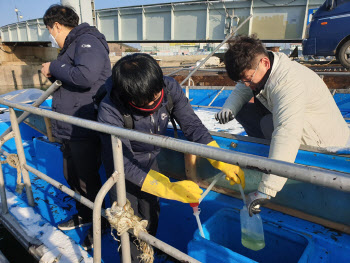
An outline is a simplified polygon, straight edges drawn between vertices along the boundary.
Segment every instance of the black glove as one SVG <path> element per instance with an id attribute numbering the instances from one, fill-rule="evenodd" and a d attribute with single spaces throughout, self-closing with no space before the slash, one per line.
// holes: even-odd
<path id="1" fill-rule="evenodd" d="M 267 203 L 271 198 L 270 196 L 258 191 L 257 191 L 249 194 L 247 200 L 247 206 L 250 217 L 254 216 L 253 215 L 253 214 L 257 214 L 261 212 L 260 207 L 263 204 Z"/>
<path id="2" fill-rule="evenodd" d="M 227 108 L 221 108 L 223 109 L 219 112 L 215 114 L 215 118 L 220 124 L 224 124 L 234 119 L 233 115 L 231 110 Z"/>

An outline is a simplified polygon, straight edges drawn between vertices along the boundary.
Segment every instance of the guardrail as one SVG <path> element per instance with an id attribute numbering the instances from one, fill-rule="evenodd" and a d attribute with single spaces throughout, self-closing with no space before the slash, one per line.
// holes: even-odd
<path id="1" fill-rule="evenodd" d="M 284 177 L 305 182 L 327 187 L 346 192 L 350 192 L 350 178 L 349 174 L 295 164 L 266 158 L 203 145 L 196 143 L 157 135 L 153 135 L 82 119 L 62 114 L 20 103 L 13 103 L 0 97 L 0 103 L 9 107 L 11 116 L 11 123 L 13 130 L 12 134 L 7 135 L 5 139 L 11 139 L 13 134 L 16 140 L 16 146 L 20 159 L 20 163 L 23 173 L 29 171 L 63 191 L 91 209 L 94 209 L 94 245 L 96 245 L 94 253 L 94 258 L 95 262 L 100 262 L 101 258 L 101 251 L 98 244 L 101 240 L 100 226 L 101 207 L 102 201 L 101 201 L 116 181 L 119 195 L 123 193 L 119 188 L 124 188 L 124 194 L 125 194 L 122 160 L 117 160 L 122 157 L 122 149 L 119 137 L 146 143 L 180 152 L 192 154 L 233 164 L 246 168 L 266 173 L 271 173 Z M 14 107 L 29 113 L 65 122 L 111 135 L 113 144 L 118 146 L 113 148 L 113 154 L 116 167 L 116 172 L 101 189 L 95 201 L 95 205 L 90 201 L 60 184 L 55 180 L 27 165 L 24 155 L 20 132 L 18 128 L 18 122 L 14 112 Z M 185 260 L 189 262 L 199 262 L 194 259 L 146 233 L 142 233 L 139 238 L 147 242 L 151 242 L 154 246 L 163 251 L 180 260 Z M 123 207 L 124 203 L 124 196 L 118 196 L 118 205 Z M 31 189 L 31 185 L 28 177 L 26 181 L 26 190 Z M 126 247 L 127 237 L 122 238 L 122 246 Z M 0 188 L 1 196 L 5 195 L 3 183 Z M 2 172 L 0 172 L 0 182 L 4 182 Z M 29 200 L 33 199 L 33 195 L 27 199 Z"/>

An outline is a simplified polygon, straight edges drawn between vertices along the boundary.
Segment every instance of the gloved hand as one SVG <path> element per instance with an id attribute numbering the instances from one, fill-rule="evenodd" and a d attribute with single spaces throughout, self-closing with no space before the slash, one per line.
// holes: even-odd
<path id="1" fill-rule="evenodd" d="M 260 207 L 260 205 L 267 203 L 271 198 L 271 196 L 267 195 L 264 193 L 257 191 L 256 191 L 249 194 L 248 193 L 247 204 L 247 208 L 250 216 L 253 216 L 253 214 L 257 214 L 261 212 Z"/>
<path id="2" fill-rule="evenodd" d="M 234 119 L 233 114 L 231 110 L 227 108 L 221 108 L 223 109 L 219 112 L 215 114 L 215 118 L 220 124 L 224 124 Z"/>
<path id="3" fill-rule="evenodd" d="M 197 184 L 191 181 L 187 180 L 175 182 L 174 183 L 170 182 L 169 178 L 162 174 L 154 170 L 150 170 L 145 179 L 141 189 L 143 191 L 156 196 L 168 199 L 170 199 L 185 203 L 198 203 L 200 198 L 203 191 L 199 188 Z"/>
<path id="4" fill-rule="evenodd" d="M 245 181 L 244 172 L 239 166 L 237 166 L 230 164 L 211 159 L 208 159 L 208 160 L 214 168 L 221 170 L 226 176 L 226 180 L 230 181 L 231 186 L 232 185 L 236 183 L 241 184 L 244 189 L 245 185 Z M 207 145 L 219 148 L 220 148 L 216 141 L 212 141 Z"/>

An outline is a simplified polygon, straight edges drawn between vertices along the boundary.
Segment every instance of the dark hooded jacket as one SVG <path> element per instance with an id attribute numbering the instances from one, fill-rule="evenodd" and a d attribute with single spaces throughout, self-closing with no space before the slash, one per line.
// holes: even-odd
<path id="1" fill-rule="evenodd" d="M 165 87 L 170 93 L 173 103 L 172 115 L 181 128 L 186 138 L 190 141 L 207 144 L 213 140 L 208 131 L 194 112 L 189 102 L 179 84 L 172 78 L 168 77 L 164 77 Z M 136 141 L 131 141 L 127 139 L 122 139 L 123 147 L 125 176 L 127 180 L 141 187 L 145 178 L 155 161 L 156 157 L 160 151 L 160 147 Z M 169 121 L 169 114 L 166 108 L 167 102 L 167 96 L 164 96 L 161 107 L 151 115 L 143 115 L 132 109 L 128 108 L 128 111 L 132 114 L 134 129 L 141 132 L 164 135 Z M 125 111 L 125 107 L 122 101 L 117 99 L 111 99 L 110 94 L 112 87 L 112 82 L 110 77 L 106 83 L 107 94 L 100 104 L 98 114 L 98 121 L 102 123 L 124 128 L 124 119 L 121 112 Z M 108 176 L 112 174 L 114 170 L 113 159 L 110 135 L 105 134 L 101 134 L 102 148 L 102 160 Z"/>
<path id="2" fill-rule="evenodd" d="M 109 49 L 105 37 L 95 28 L 86 23 L 82 23 L 71 30 L 65 40 L 64 46 L 60 52 L 56 60 L 52 62 L 49 69 L 52 76 L 51 81 L 58 80 L 62 81 L 62 85 L 53 95 L 52 107 L 53 111 L 89 120 L 96 120 L 96 114 L 94 110 L 93 100 L 92 98 L 111 74 L 111 67 L 109 57 Z M 58 138 L 69 140 L 82 140 L 97 136 L 95 132 L 66 123 L 54 120 L 52 120 L 53 135 Z"/>

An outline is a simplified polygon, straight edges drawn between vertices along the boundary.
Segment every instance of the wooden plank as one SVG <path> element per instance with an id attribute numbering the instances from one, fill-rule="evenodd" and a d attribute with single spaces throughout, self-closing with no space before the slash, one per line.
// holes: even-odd
<path id="1" fill-rule="evenodd" d="M 52 132 L 51 119 L 50 119 L 46 117 L 44 117 L 45 124 L 46 126 L 47 136 L 50 142 L 55 142 L 55 140 L 52 134 Z"/>
<path id="2" fill-rule="evenodd" d="M 186 178 L 194 182 L 198 182 L 196 164 L 197 157 L 196 155 L 188 154 L 184 154 L 185 166 L 185 168 Z"/>

